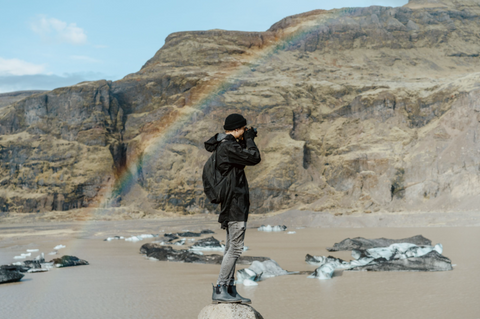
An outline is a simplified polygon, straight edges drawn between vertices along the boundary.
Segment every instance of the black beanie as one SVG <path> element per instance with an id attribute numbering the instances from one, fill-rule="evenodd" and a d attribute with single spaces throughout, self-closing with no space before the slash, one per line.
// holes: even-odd
<path id="1" fill-rule="evenodd" d="M 225 122 L 224 129 L 228 131 L 233 130 L 246 126 L 247 122 L 245 118 L 242 115 L 238 114 L 230 114 L 225 120 Z"/>

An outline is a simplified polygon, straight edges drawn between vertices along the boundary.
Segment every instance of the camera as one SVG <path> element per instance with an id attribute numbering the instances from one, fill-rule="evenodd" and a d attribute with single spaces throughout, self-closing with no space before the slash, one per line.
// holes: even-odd
<path id="1" fill-rule="evenodd" d="M 254 130 L 253 131 L 255 135 L 253 136 L 257 137 L 257 128 L 252 127 L 248 128 L 247 126 L 246 131 L 250 130 Z"/>

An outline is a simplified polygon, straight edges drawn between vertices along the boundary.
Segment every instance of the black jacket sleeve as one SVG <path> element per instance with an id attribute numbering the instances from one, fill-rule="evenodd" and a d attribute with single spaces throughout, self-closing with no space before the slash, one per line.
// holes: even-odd
<path id="1" fill-rule="evenodd" d="M 242 146 L 238 143 L 229 143 L 226 150 L 227 151 L 227 155 L 229 162 L 233 164 L 246 165 L 250 166 L 258 164 L 261 160 L 260 153 L 256 145 L 252 139 L 246 139 L 246 148 L 242 148 Z"/>

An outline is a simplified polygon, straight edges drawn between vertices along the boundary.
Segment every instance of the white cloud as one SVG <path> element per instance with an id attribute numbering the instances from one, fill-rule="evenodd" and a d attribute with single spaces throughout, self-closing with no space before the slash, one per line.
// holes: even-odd
<path id="1" fill-rule="evenodd" d="M 77 26 L 76 23 L 69 23 L 53 18 L 48 18 L 44 16 L 40 16 L 37 20 L 33 22 L 31 26 L 32 30 L 41 37 L 44 41 L 51 42 L 68 43 L 78 45 L 87 44 L 87 37 L 83 29 Z"/>
<path id="2" fill-rule="evenodd" d="M 112 79 L 111 77 L 108 77 L 101 73 L 91 72 L 84 73 L 77 73 L 65 74 L 62 76 L 51 74 L 50 75 L 44 74 L 28 75 L 16 76 L 12 75 L 4 76 L 0 75 L 0 93 L 10 92 L 22 90 L 51 90 L 55 88 L 69 86 L 84 81 L 98 80 L 107 78 Z"/>
<path id="3" fill-rule="evenodd" d="M 39 74 L 44 72 L 46 65 L 44 64 L 39 65 L 27 62 L 22 60 L 16 59 L 5 59 L 0 56 L 0 75 L 4 76 L 7 75 L 14 75 L 18 76 L 25 75 L 34 75 Z"/>
<path id="4" fill-rule="evenodd" d="M 86 62 L 91 63 L 98 63 L 102 61 L 95 59 L 88 56 L 76 55 L 74 55 L 69 57 L 73 60 Z"/>

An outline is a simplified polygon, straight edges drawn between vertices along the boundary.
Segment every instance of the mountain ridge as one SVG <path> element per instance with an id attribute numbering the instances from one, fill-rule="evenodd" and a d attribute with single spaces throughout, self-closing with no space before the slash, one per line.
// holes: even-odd
<path id="1" fill-rule="evenodd" d="M 230 112 L 242 112 L 259 131 L 258 143 L 263 160 L 259 167 L 247 168 L 251 189 L 253 214 L 292 208 L 350 214 L 380 211 L 476 209 L 479 178 L 476 140 L 478 133 L 476 100 L 480 83 L 480 67 L 478 38 L 480 6 L 476 1 L 438 3 L 411 1 L 402 8 L 377 7 L 317 10 L 284 18 L 264 32 L 250 32 L 215 30 L 180 32 L 169 35 L 164 45 L 139 71 L 114 82 L 104 81 L 87 82 L 32 96 L 0 109 L 0 138 L 2 165 L 0 172 L 0 207 L 5 212 L 38 212 L 109 206 L 121 206 L 153 214 L 157 211 L 188 213 L 215 211 L 216 207 L 206 202 L 201 186 L 200 170 L 208 155 L 202 142 L 221 129 L 224 117 Z"/>

